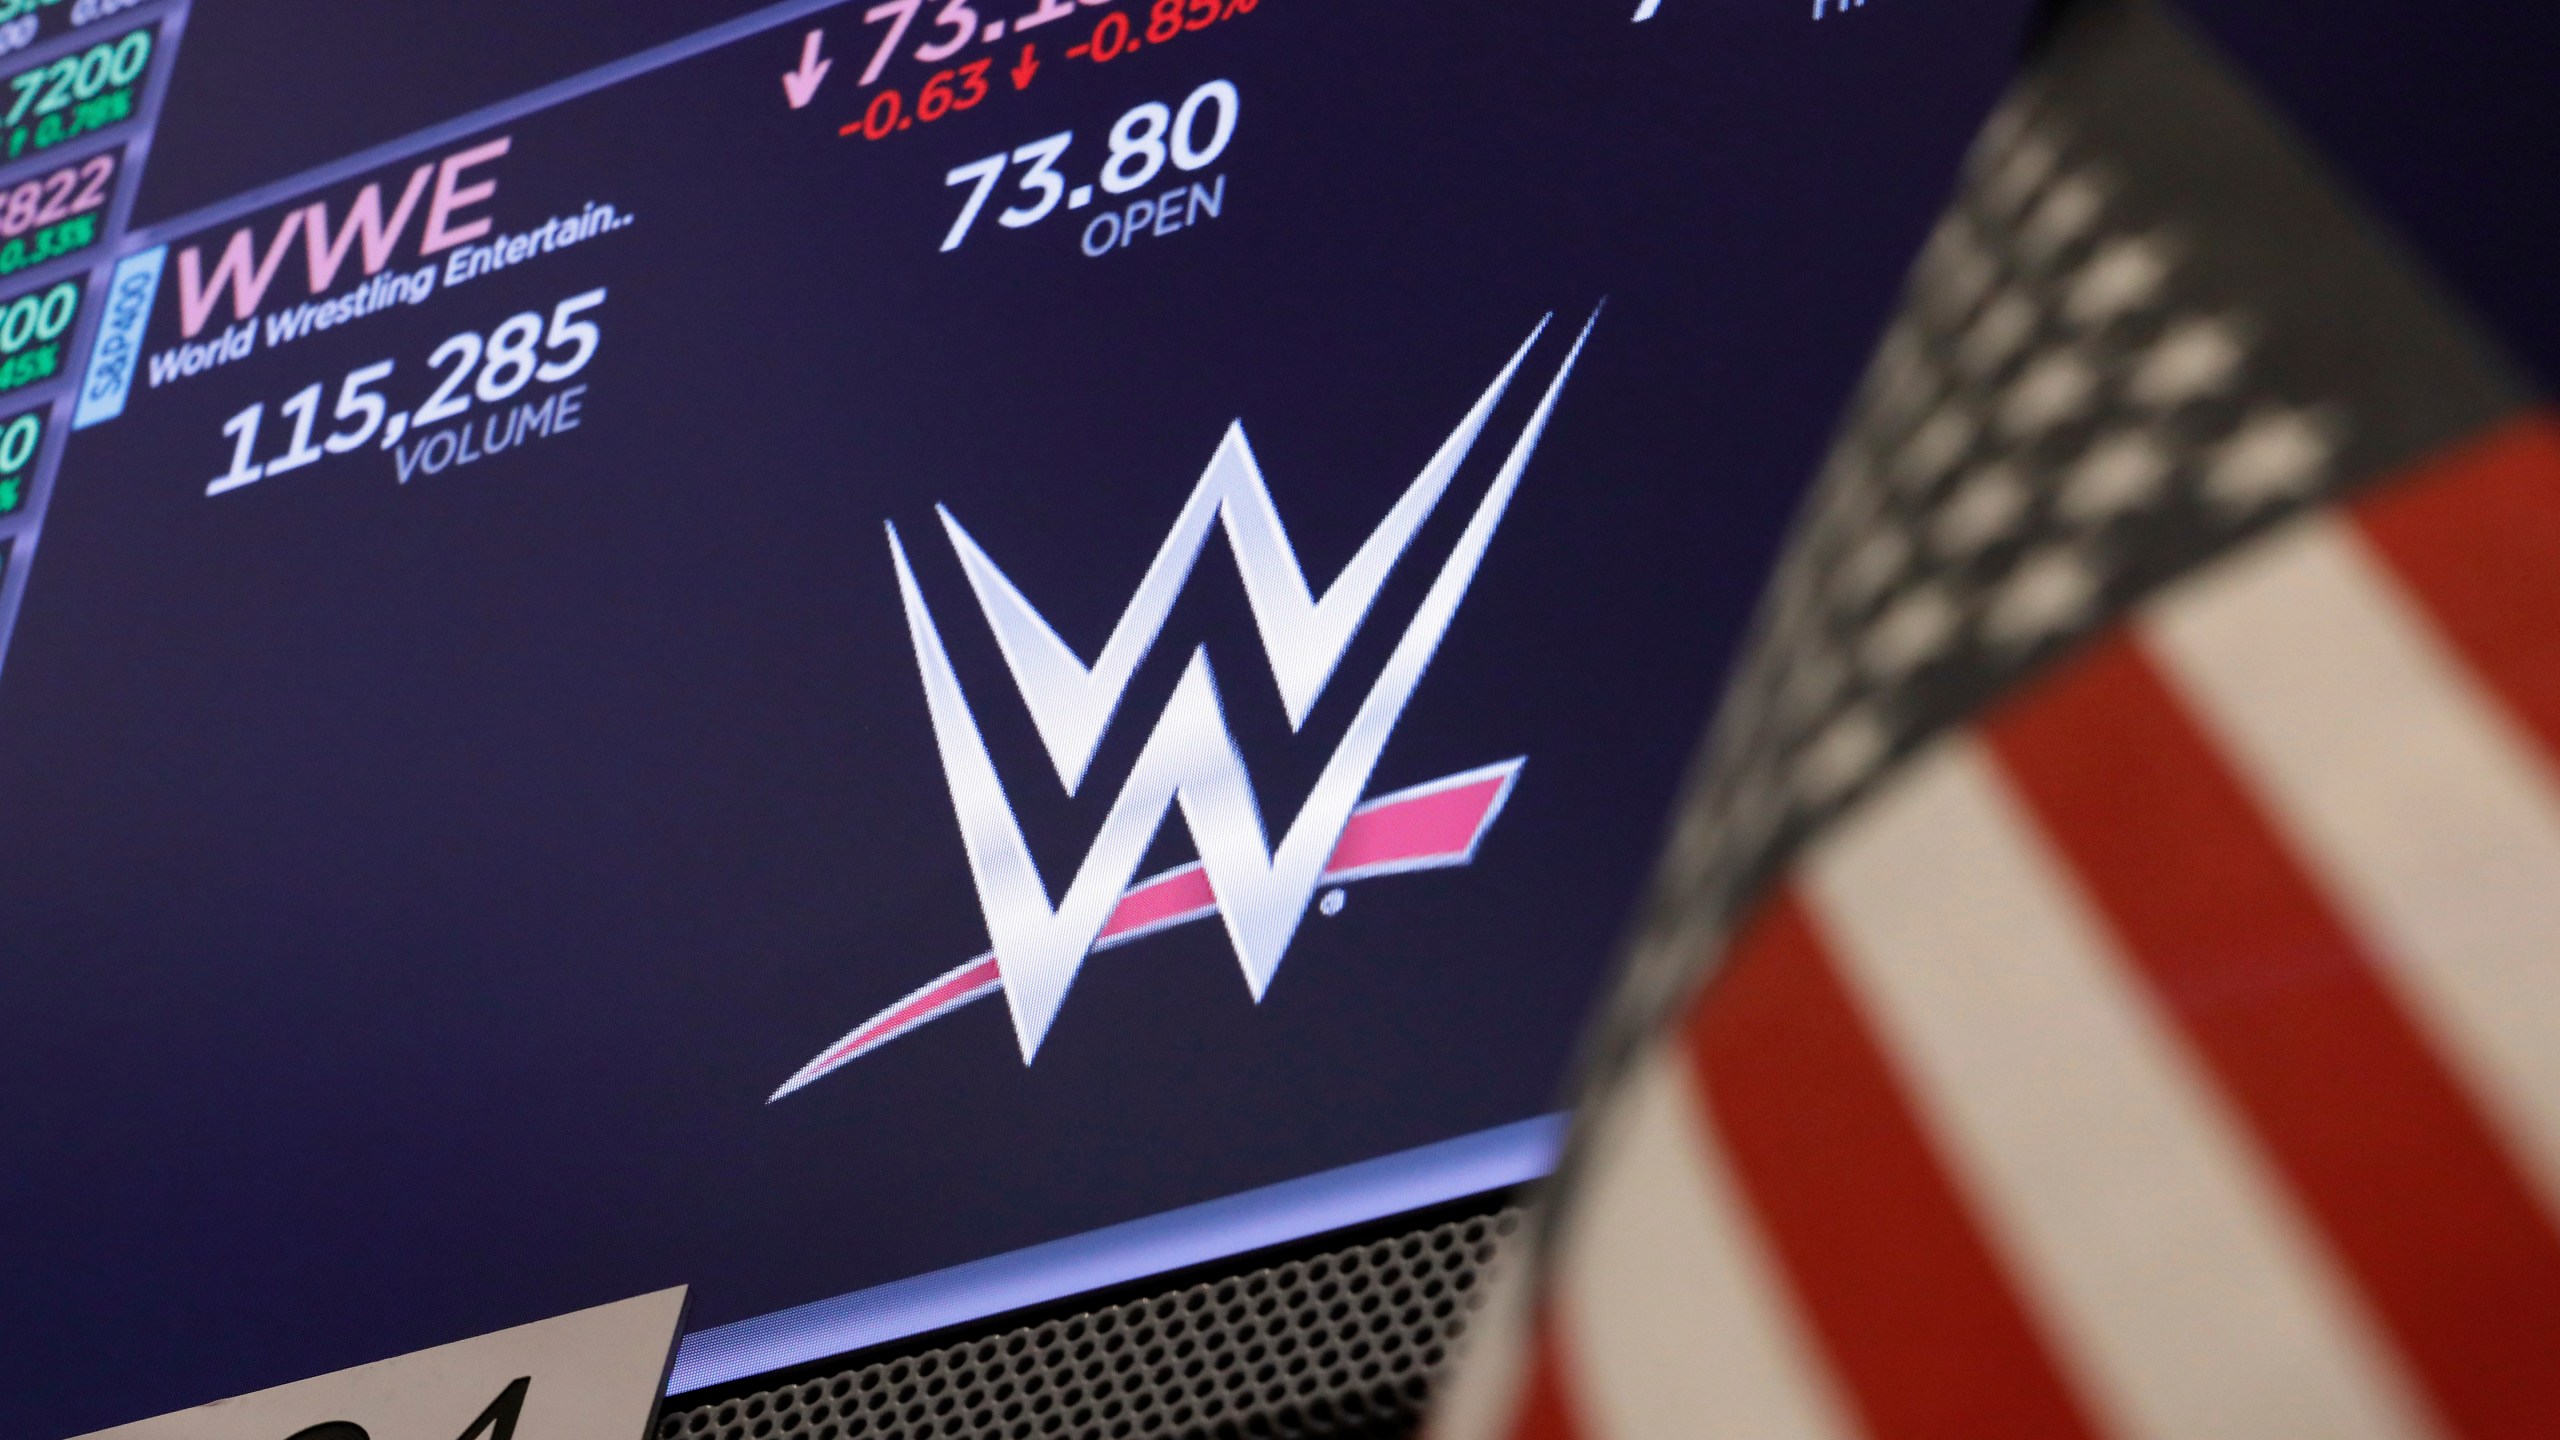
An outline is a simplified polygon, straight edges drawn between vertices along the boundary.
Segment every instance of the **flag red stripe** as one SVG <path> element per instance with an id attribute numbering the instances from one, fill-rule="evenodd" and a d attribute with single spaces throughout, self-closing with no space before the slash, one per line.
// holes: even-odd
<path id="1" fill-rule="evenodd" d="M 1520 1359 L 1527 1372 L 1520 1387 L 1508 1440 L 1581 1440 L 1583 1428 L 1578 1422 L 1568 1392 L 1567 1361 L 1571 1347 L 1558 1328 L 1554 1306 L 1541 1303 L 1531 1326 L 1532 1342 Z"/>
<path id="2" fill-rule="evenodd" d="M 2367 539 L 2412 590 L 2444 636 L 2538 738 L 2546 755 L 2560 755 L 2560 417 L 2538 410 L 2420 467 L 2356 504 L 2356 517 Z"/>
<path id="3" fill-rule="evenodd" d="M 2127 956 L 2257 1137 L 2370 1300 L 2446 1418 L 2474 1438 L 2547 1434 L 2560 1394 L 2560 1241 L 2509 1154 L 2158 672 L 2129 639 L 2118 635 L 1989 719 L 1982 728 L 2006 772 L 2118 935 Z"/>
<path id="4" fill-rule="evenodd" d="M 2004 1435 L 2054 1440 L 2094 1433 L 1925 1138 L 1883 1051 L 1795 895 L 1783 889 L 1762 907 L 1737 942 L 1728 968 L 1688 1020 L 1689 1053 L 1726 1152 L 1812 1326 L 1876 1440 L 1993 1440 Z"/>

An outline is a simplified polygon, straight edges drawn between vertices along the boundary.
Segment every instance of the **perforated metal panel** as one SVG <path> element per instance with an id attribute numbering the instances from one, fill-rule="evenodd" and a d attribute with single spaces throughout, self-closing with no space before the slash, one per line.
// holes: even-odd
<path id="1" fill-rule="evenodd" d="M 1088 1437 L 1312 1436 L 1399 1429 L 1418 1419 L 1452 1344 L 1464 1330 L 1498 1247 L 1521 1222 L 1518 1209 L 1504 1209 L 1205 1281 L 1163 1293 L 870 1363 L 744 1396 L 668 1411 L 660 1421 L 659 1440 L 1084 1440 Z"/>

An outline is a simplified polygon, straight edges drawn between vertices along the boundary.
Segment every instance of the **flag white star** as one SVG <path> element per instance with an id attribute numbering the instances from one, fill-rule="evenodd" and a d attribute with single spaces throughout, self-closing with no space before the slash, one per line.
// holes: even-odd
<path id="1" fill-rule="evenodd" d="M 2108 189 L 2099 179 L 2083 170 L 2056 182 L 2032 211 L 2021 229 L 2021 240 L 2029 255 L 2040 261 L 2047 260 L 2090 231 L 2104 211 Z"/>
<path id="2" fill-rule="evenodd" d="M 1952 401 L 1943 405 L 1916 429 L 1895 459 L 1894 468 L 1899 479 L 1910 489 L 1926 489 L 1946 474 L 1961 459 L 1977 437 L 1978 423 L 1960 404 Z"/>
<path id="3" fill-rule="evenodd" d="M 2015 465 L 2004 462 L 1984 467 L 1968 477 L 1938 511 L 1931 524 L 1931 545 L 1940 556 L 1956 560 L 1969 557 L 2010 533 L 2029 507 L 2030 493 Z"/>
<path id="4" fill-rule="evenodd" d="M 1874 411 L 1878 419 L 1888 424 L 1898 423 L 1914 413 L 1935 394 L 1941 379 L 1916 336 L 1900 325 L 1887 338 L 1876 364 Z"/>
<path id="5" fill-rule="evenodd" d="M 1974 157 L 1976 161 L 1989 160 L 2002 155 L 2024 135 L 2028 119 L 2026 105 L 2014 93 L 1996 108 L 1985 124 L 1977 143 Z"/>
<path id="6" fill-rule="evenodd" d="M 2161 293 L 2171 267 L 2170 247 L 2158 237 L 2119 238 L 2099 248 L 2072 280 L 2062 308 L 2069 318 L 2084 326 L 2100 326 L 2153 304 Z"/>
<path id="7" fill-rule="evenodd" d="M 2066 519 L 2083 524 L 2101 524 L 2156 503 L 2164 491 L 2173 463 L 2168 449 L 2157 435 L 2147 430 L 2129 430 L 2106 436 L 2095 444 L 2071 467 L 2056 501 L 2056 509 Z"/>
<path id="8" fill-rule="evenodd" d="M 1771 631 L 1765 643 L 1772 647 L 1793 647 L 1817 638 L 1827 610 L 1823 592 L 1827 579 L 1822 569 L 1812 562 L 1809 553 L 1801 552 L 1786 559 L 1773 579 L 1773 593 Z"/>
<path id="9" fill-rule="evenodd" d="M 1866 447 L 1853 439 L 1837 446 L 1824 465 L 1817 483 L 1828 505 L 1839 505 L 1848 496 L 1868 490 L 1873 478 L 1873 467 Z"/>
<path id="10" fill-rule="evenodd" d="M 1898 529 L 1879 528 L 1866 535 L 1839 561 L 1829 589 L 1834 602 L 1845 609 L 1860 609 L 1899 579 L 1911 556 L 1912 544 Z"/>
<path id="11" fill-rule="evenodd" d="M 1860 666 L 1877 679 L 1898 679 L 1943 654 L 1961 626 L 1961 611 L 1942 585 L 1922 584 L 1896 598 L 1859 640 Z"/>
<path id="12" fill-rule="evenodd" d="M 2268 406 L 2253 413 L 2232 437 L 2221 446 L 2208 465 L 2203 484 L 2207 498 L 2227 510 L 2253 510 L 2273 502 L 2304 496 L 2317 488 L 2334 455 L 2335 444 L 2329 423 L 2308 410 Z"/>
<path id="13" fill-rule="evenodd" d="M 2078 547 L 2050 546 L 2026 558 L 2001 585 L 1983 617 L 1982 628 L 1988 639 L 2007 646 L 2024 646 L 2069 629 L 2087 616 L 2099 593 L 2100 576 Z"/>
<path id="14" fill-rule="evenodd" d="M 2039 315 L 2033 302 L 2015 291 L 2006 291 L 1991 302 L 1964 332 L 1957 346 L 1958 359 L 1968 371 L 1977 376 L 1989 376 L 2012 358 L 2035 332 Z"/>
<path id="15" fill-rule="evenodd" d="M 1816 525 L 1825 539 L 1836 546 L 1842 538 L 1864 534 L 1884 498 L 1883 487 L 1875 481 L 1870 464 L 1862 457 L 1850 464 L 1839 464 L 1820 487 Z M 1844 454 L 1858 447 L 1843 445 Z"/>
<path id="16" fill-rule="evenodd" d="M 2079 416 L 2087 409 L 2097 388 L 2098 378 L 2090 363 L 2076 351 L 2052 351 L 2039 356 L 2010 388 L 2001 405 L 2000 420 L 2003 431 L 2014 437 L 2028 437 Z"/>
<path id="17" fill-rule="evenodd" d="M 1837 717 L 1799 754 L 1790 780 L 1800 799 L 1810 806 L 1825 803 L 1848 791 L 1873 772 L 1889 752 L 1890 738 L 1884 725 L 1871 708 L 1862 706 Z"/>
<path id="18" fill-rule="evenodd" d="M 1961 215 L 1950 215 L 1941 225 L 1925 253 L 1920 275 L 1921 300 L 1928 308 L 1950 322 L 1968 312 L 1997 279 L 1998 267 Z"/>
<path id="19" fill-rule="evenodd" d="M 2238 376 L 2246 351 L 2240 327 L 2222 318 L 2189 318 L 2172 325 L 2138 362 L 2127 384 L 2127 394 L 2142 404 L 2164 409 L 2197 400 L 2228 388 Z"/>
<path id="20" fill-rule="evenodd" d="M 2046 134 L 2031 130 L 2020 139 L 2001 162 L 1985 188 L 1988 197 L 2003 214 L 2015 214 L 2050 177 L 2060 161 L 2059 147 Z"/>

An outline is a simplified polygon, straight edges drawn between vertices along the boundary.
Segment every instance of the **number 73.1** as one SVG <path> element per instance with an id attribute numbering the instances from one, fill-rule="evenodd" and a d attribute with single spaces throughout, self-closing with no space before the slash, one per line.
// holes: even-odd
<path id="1" fill-rule="evenodd" d="M 1039 0 L 1030 13 L 985 24 L 968 0 L 942 0 L 930 25 L 947 32 L 941 39 L 922 42 L 914 51 L 916 58 L 927 63 L 938 63 L 961 50 L 973 39 L 993 40 L 1002 34 L 1008 23 L 1016 33 L 1074 14 L 1077 2 L 1088 6 L 1111 3 L 1105 0 Z M 891 23 L 857 83 L 868 86 L 877 80 L 927 0 L 884 0 L 864 11 L 864 24 Z"/>
<path id="2" fill-rule="evenodd" d="M 490 403 L 504 402 L 535 380 L 554 384 L 576 374 L 593 358 L 602 338 L 595 322 L 577 317 L 603 303 L 607 290 L 599 288 L 566 298 L 554 307 L 547 326 L 539 315 L 528 311 L 501 322 L 485 338 L 472 331 L 449 337 L 430 356 L 430 366 L 453 365 L 427 401 L 416 410 L 415 423 L 423 428 L 464 412 L 475 397 Z M 230 469 L 206 484 L 209 498 L 313 463 L 328 454 L 344 454 L 363 446 L 385 429 L 388 402 L 371 388 L 392 375 L 395 362 L 386 360 L 358 367 L 342 378 L 334 418 L 358 422 L 313 443 L 323 386 L 316 382 L 296 392 L 279 407 L 295 423 L 286 450 L 265 462 L 253 461 L 265 403 L 254 403 L 226 420 L 221 432 L 234 441 Z M 388 416 L 387 446 L 410 426 L 409 412 Z M 536 342 L 546 351 L 567 353 L 537 358 Z"/>

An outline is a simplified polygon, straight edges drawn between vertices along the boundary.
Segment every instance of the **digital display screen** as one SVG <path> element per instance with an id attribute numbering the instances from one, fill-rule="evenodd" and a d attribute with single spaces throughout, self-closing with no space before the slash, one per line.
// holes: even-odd
<path id="1" fill-rule="evenodd" d="M 528 15 L 482 0 L 357 19 L 309 0 L 9 0 L 0 38 L 0 885 L 0 1335 L 11 1434 L 67 1434 L 681 1282 L 694 1287 L 681 1389 L 1528 1178 L 1549 1163 L 1562 1078 L 1786 519 L 1976 127 L 2013 68 L 2026 5 L 1819 1 L 861 0 L 842 6 L 615 5 Z"/>

